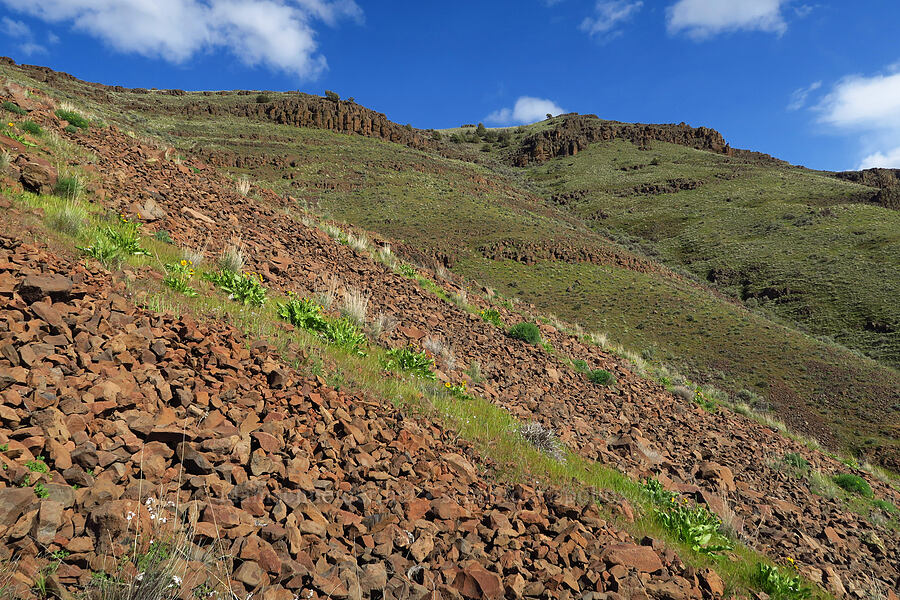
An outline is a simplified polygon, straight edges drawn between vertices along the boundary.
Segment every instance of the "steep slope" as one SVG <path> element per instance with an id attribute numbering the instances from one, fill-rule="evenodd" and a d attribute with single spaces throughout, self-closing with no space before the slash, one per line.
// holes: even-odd
<path id="1" fill-rule="evenodd" d="M 509 145 L 446 144 L 440 153 L 467 159 L 458 160 L 366 137 L 267 122 L 276 116 L 247 93 L 196 93 L 135 91 L 89 84 L 40 68 L 27 68 L 16 76 L 35 75 L 127 127 L 164 137 L 185 155 L 192 154 L 235 176 L 249 176 L 301 204 L 392 237 L 395 249 L 424 263 L 443 264 L 488 286 L 600 331 L 651 359 L 677 368 L 693 379 L 714 383 L 734 394 L 748 389 L 790 425 L 831 445 L 897 469 L 898 372 L 795 330 L 793 322 L 865 349 L 890 362 L 896 351 L 896 313 L 890 300 L 896 231 L 891 218 L 862 203 L 878 190 L 783 166 L 771 158 L 726 148 L 715 132 L 675 126 L 632 126 L 599 121 L 599 137 L 619 135 L 631 140 L 576 144 L 583 151 L 520 171 L 503 167 L 526 142 L 575 119 L 575 130 L 594 127 L 592 119 L 571 117 L 515 130 Z M 659 255 L 675 268 L 690 268 L 705 283 L 672 272 L 643 254 Z M 768 313 L 750 312 L 718 291 L 764 306 Z M 655 136 L 719 151 L 719 155 L 655 141 Z M 832 239 L 828 257 L 815 249 L 822 238 Z M 275 102 L 290 102 L 297 94 L 272 94 Z M 770 201 L 762 189 L 788 190 Z M 278 201 L 279 211 L 292 207 L 291 202 Z M 113 106 L 143 111 L 121 113 Z"/>
<path id="2" fill-rule="evenodd" d="M 524 571 L 530 570 L 543 588 L 529 587 L 529 596 L 540 596 L 546 589 L 560 597 L 592 587 L 601 590 L 626 590 L 624 581 L 632 582 L 627 569 L 615 569 L 618 554 L 608 552 L 617 533 L 600 531 L 607 525 L 592 520 L 591 512 L 569 505 L 563 512 L 566 518 L 578 520 L 598 542 L 587 549 L 578 541 L 570 548 L 565 535 L 572 537 L 568 521 L 560 528 L 550 523 L 546 529 L 529 530 L 532 523 L 522 522 L 526 532 L 537 541 L 512 542 L 506 532 L 503 520 L 475 510 L 479 506 L 493 507 L 481 495 L 461 496 L 483 488 L 502 491 L 476 476 L 459 461 L 439 458 L 446 453 L 473 455 L 447 432 L 438 434 L 425 419 L 421 426 L 431 437 L 418 440 L 426 446 L 415 452 L 397 440 L 403 437 L 401 429 L 410 429 L 409 418 L 377 399 L 347 397 L 331 391 L 321 382 L 291 370 L 257 346 L 249 350 L 233 330 L 221 325 L 197 325 L 187 321 L 151 315 L 128 306 L 124 299 L 109 298 L 110 305 L 128 318 L 109 315 L 104 322 L 103 300 L 67 298 L 48 304 L 44 296 L 53 292 L 23 281 L 33 271 L 53 270 L 74 273 L 102 291 L 105 272 L 96 269 L 90 272 L 72 262 L 39 253 L 10 240 L 3 269 L 7 274 L 3 297 L 9 299 L 9 322 L 14 353 L 3 354 L 11 369 L 8 381 L 16 392 L 28 390 L 29 380 L 12 366 L 13 358 L 23 359 L 20 348 L 38 338 L 41 348 L 57 341 L 66 352 L 42 355 L 50 363 L 63 365 L 49 374 L 87 378 L 86 370 L 112 379 L 116 387 L 73 386 L 75 398 L 90 406 L 86 414 L 97 415 L 98 420 L 91 441 L 103 455 L 111 476 L 122 478 L 135 473 L 134 451 L 116 454 L 120 447 L 140 448 L 122 428 L 123 424 L 134 436 L 142 431 L 131 427 L 128 416 L 116 416 L 120 401 L 126 411 L 145 403 L 130 383 L 136 369 L 160 370 L 159 361 L 174 361 L 162 370 L 166 384 L 175 388 L 171 400 L 160 403 L 159 387 L 138 389 L 156 402 L 147 410 L 166 417 L 166 404 L 171 402 L 182 427 L 158 433 L 163 439 L 150 438 L 153 428 L 140 439 L 169 445 L 175 457 L 156 445 L 163 458 L 160 468 L 175 467 L 176 458 L 193 477 L 186 483 L 193 499 L 211 504 L 211 498 L 232 491 L 229 485 L 242 485 L 248 469 L 256 480 L 266 481 L 266 494 L 284 487 L 323 494 L 322 500 L 333 508 L 315 508 L 334 519 L 322 523 L 311 509 L 300 508 L 305 520 L 319 521 L 327 535 L 323 539 L 320 528 L 310 525 L 299 533 L 318 538 L 311 540 L 316 552 L 323 551 L 312 561 L 313 569 L 294 548 L 304 549 L 307 537 L 297 547 L 288 533 L 288 520 L 297 509 L 277 493 L 260 507 L 247 498 L 240 511 L 268 513 L 279 525 L 273 528 L 234 520 L 235 539 L 262 529 L 257 537 L 301 565 L 289 564 L 290 575 L 301 573 L 300 580 L 291 579 L 271 562 L 261 568 L 254 554 L 267 557 L 266 546 L 254 540 L 246 551 L 242 539 L 229 544 L 228 555 L 253 566 L 237 568 L 248 589 L 266 581 L 285 587 L 290 583 L 326 596 L 338 588 L 335 576 L 351 591 L 359 566 L 354 534 L 360 537 L 359 556 L 374 547 L 365 540 L 366 530 L 356 527 L 331 534 L 329 527 L 342 518 L 355 521 L 340 510 L 364 519 L 383 511 L 377 500 L 383 489 L 395 482 L 401 498 L 424 497 L 429 503 L 421 515 L 444 521 L 425 487 L 414 487 L 421 477 L 444 484 L 439 493 L 449 493 L 469 513 L 447 512 L 450 521 L 461 520 L 455 533 L 442 533 L 449 524 L 421 525 L 386 499 L 385 511 L 398 517 L 400 530 L 393 529 L 373 546 L 403 538 L 402 530 L 414 532 L 408 525 L 420 527 L 438 539 L 430 549 L 425 542 L 419 547 L 435 564 L 423 571 L 402 571 L 412 565 L 406 552 L 382 554 L 372 563 L 397 562 L 395 585 L 424 593 L 409 582 L 421 584 L 428 575 L 449 594 L 452 587 L 469 597 L 492 597 L 500 591 L 486 592 L 471 563 L 461 564 L 457 553 L 483 543 L 485 555 L 478 559 L 485 570 L 495 573 L 493 582 L 498 585 L 502 574 L 505 594 L 515 597 L 520 575 L 525 585 Z M 559 433 L 559 437 L 582 458 L 600 460 L 636 477 L 650 475 L 724 515 L 731 512 L 730 523 L 751 544 L 777 558 L 800 561 L 803 574 L 838 593 L 861 594 L 872 589 L 896 587 L 900 574 L 889 558 L 898 541 L 896 524 L 890 521 L 890 508 L 900 500 L 897 490 L 854 470 L 855 475 L 864 477 L 883 506 L 831 491 L 823 498 L 818 483 L 848 468 L 822 453 L 781 437 L 775 429 L 724 411 L 707 413 L 689 398 L 672 395 L 662 387 L 638 378 L 627 363 L 604 351 L 550 327 L 542 328 L 551 350 L 504 337 L 503 332 L 471 312 L 491 305 L 472 294 L 468 300 L 478 306 L 474 309 L 462 301 L 458 307 L 444 299 L 453 293 L 460 297 L 462 290 L 451 284 L 428 286 L 372 259 L 374 252 L 353 249 L 309 225 L 310 215 L 299 210 L 293 202 L 263 189 L 254 189 L 252 195 L 242 197 L 222 177 L 198 160 L 177 161 L 165 159 L 173 153 L 147 146 L 113 128 L 94 128 L 85 132 L 64 135 L 89 155 L 96 178 L 91 199 L 105 210 L 145 220 L 150 231 L 166 231 L 181 247 L 194 248 L 205 243 L 208 255 L 215 255 L 233 238 L 245 239 L 248 270 L 255 271 L 272 294 L 294 292 L 309 297 L 330 280 L 337 291 L 364 290 L 369 299 L 369 312 L 390 314 L 399 322 L 397 328 L 373 336 L 373 344 L 394 347 L 422 344 L 427 336 L 453 351 L 440 359 L 438 376 L 451 385 L 464 380 L 475 397 L 484 397 L 523 420 L 536 419 Z M 664 567 L 643 568 L 653 574 L 649 582 L 637 578 L 652 597 L 671 597 L 677 587 L 680 597 L 697 597 L 705 591 L 696 574 L 684 569 L 679 561 L 667 556 Z M 217 410 L 232 423 L 221 422 L 223 433 L 209 437 L 248 436 L 249 442 L 224 457 L 226 442 L 206 441 L 201 425 L 193 426 L 206 410 Z M 53 462 L 58 449 L 52 442 L 60 431 L 44 432 L 38 424 L 28 427 L 16 427 L 12 437 L 29 452 L 45 450 Z M 7 400 L 13 411 L 8 418 L 24 424 L 35 397 L 68 411 L 69 404 L 60 404 L 65 396 L 54 382 L 52 392 Z M 16 504 L 17 519 L 10 533 L 34 554 L 33 538 L 27 536 L 42 513 L 29 513 L 29 505 Z M 614 387 L 599 387 L 590 383 L 568 358 L 581 358 L 594 367 L 610 370 L 618 380 Z M 135 340 L 126 323 L 147 319 L 152 339 Z M 57 132 L 61 125 L 49 110 L 37 110 L 30 116 Z M 12 471 L 20 479 L 26 475 L 28 456 L 18 447 Z M 520 314 L 497 304 L 493 309 L 509 324 L 523 318 Z M 552 542 L 565 544 L 569 558 L 549 556 L 547 549 Z M 143 271 L 123 273 L 124 278 L 139 281 L 154 277 L 148 264 Z M 789 455 L 802 458 L 809 470 L 797 472 L 787 469 Z M 355 500 L 336 491 L 349 492 L 373 482 L 364 499 Z M 199 447 L 179 446 L 188 430 L 198 435 Z M 505 553 L 534 548 L 534 554 L 526 554 L 531 563 L 516 564 L 517 556 Z M 295 482 L 288 477 L 288 464 L 299 456 L 300 474 L 294 473 Z M 319 470 L 311 488 L 301 474 L 314 468 Z M 481 365 L 481 378 L 474 378 L 465 372 L 476 362 Z M 219 520 L 219 512 L 197 505 L 200 514 Z M 11 230 L 21 232 L 22 226 L 8 218 L 3 221 Z M 248 412 L 264 413 L 259 429 Z M 548 515 L 555 509 L 538 502 L 536 509 Z M 303 440 L 315 435 L 316 442 L 307 449 Z M 128 337 L 105 343 L 103 335 Z M 506 512 L 530 507 L 514 503 Z M 330 537 L 337 537 L 337 548 L 324 541 Z M 459 478 L 475 486 L 458 488 Z M 117 505 L 120 526 L 125 505 Z M 374 469 L 374 463 L 384 459 L 384 468 Z M 243 498 L 228 496 L 232 506 Z M 368 457 L 353 453 L 358 445 Z M 21 181 L 24 171 L 19 166 L 16 179 Z M 271 423 L 286 421 L 284 430 Z M 560 565 L 573 568 L 567 576 Z M 453 535 L 460 535 L 469 545 L 464 545 Z M 647 539 L 650 548 L 656 548 L 658 543 Z M 56 319 L 50 309 L 55 310 L 64 321 Z M 23 339 L 15 333 L 32 332 Z M 97 311 L 87 308 L 100 301 Z M 74 314 L 68 323 L 62 314 Z M 34 152 L 22 149 L 26 158 Z M 211 475 L 216 481 L 205 487 Z M 83 405 L 74 401 L 75 412 Z M 414 425 L 411 432 L 423 435 Z M 104 393 L 113 397 L 97 400 Z M 169 476 L 176 476 L 178 469 L 172 469 Z M 501 564 L 503 573 L 492 567 Z M 156 340 L 164 344 L 153 349 Z M 256 433 L 268 433 L 274 440 Z M 712 594 L 708 581 L 705 592 Z M 116 376 L 126 378 L 120 385 Z M 56 507 L 48 504 L 45 513 Z M 84 563 L 73 561 L 82 570 Z M 645 555 L 645 550 L 629 549 Z M 77 335 L 84 326 L 85 336 Z M 229 508 L 223 514 L 235 515 Z M 110 329 L 99 329 L 101 322 Z M 443 447 L 436 438 L 445 439 Z M 286 469 L 283 477 L 279 465 Z"/>

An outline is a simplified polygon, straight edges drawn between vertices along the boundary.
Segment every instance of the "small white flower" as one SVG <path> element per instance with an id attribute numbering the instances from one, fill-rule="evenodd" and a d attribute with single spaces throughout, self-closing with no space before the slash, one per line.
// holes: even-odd
<path id="1" fill-rule="evenodd" d="M 173 575 L 173 583 L 176 585 L 180 586 L 182 582 L 182 578 L 176 575 Z"/>
<path id="2" fill-rule="evenodd" d="M 135 580 L 140 582 L 141 581 L 143 580 L 144 574 L 143 572 L 136 574 Z"/>

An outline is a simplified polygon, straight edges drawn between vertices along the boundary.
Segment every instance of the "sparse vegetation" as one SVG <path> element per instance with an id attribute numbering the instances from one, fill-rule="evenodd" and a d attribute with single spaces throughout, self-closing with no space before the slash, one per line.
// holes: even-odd
<path id="1" fill-rule="evenodd" d="M 57 196 L 68 199 L 76 199 L 82 194 L 83 186 L 78 176 L 73 175 L 59 177 L 53 191 Z"/>
<path id="2" fill-rule="evenodd" d="M 343 303 L 341 310 L 341 314 L 358 327 L 362 327 L 365 324 L 367 311 L 370 298 L 359 290 L 351 289 L 344 292 Z"/>
<path id="3" fill-rule="evenodd" d="M 70 200 L 58 205 L 47 207 L 45 213 L 48 225 L 54 230 L 76 238 L 80 235 L 88 220 L 88 214 L 81 204 L 74 202 Z"/>
<path id="4" fill-rule="evenodd" d="M 805 585 L 800 577 L 795 573 L 789 574 L 775 566 L 763 563 L 758 563 L 753 577 L 754 583 L 774 600 L 803 600 L 812 596 L 812 589 Z"/>
<path id="5" fill-rule="evenodd" d="M 36 122 L 29 120 L 25 120 L 20 126 L 22 130 L 34 136 L 39 136 L 43 135 L 43 129 Z"/>
<path id="6" fill-rule="evenodd" d="M 497 310 L 493 309 L 485 309 L 478 312 L 483 320 L 496 326 L 504 329 L 505 325 L 500 314 Z"/>
<path id="7" fill-rule="evenodd" d="M 192 262 L 183 260 L 178 263 L 170 263 L 165 265 L 166 275 L 163 282 L 166 286 L 175 291 L 183 294 L 189 297 L 194 297 L 198 295 L 197 290 L 192 287 L 191 282 L 195 273 Z"/>
<path id="8" fill-rule="evenodd" d="M 522 423 L 518 428 L 518 432 L 527 442 L 533 446 L 540 452 L 547 455 L 553 459 L 560 462 L 565 461 L 565 447 L 552 430 L 537 422 Z"/>

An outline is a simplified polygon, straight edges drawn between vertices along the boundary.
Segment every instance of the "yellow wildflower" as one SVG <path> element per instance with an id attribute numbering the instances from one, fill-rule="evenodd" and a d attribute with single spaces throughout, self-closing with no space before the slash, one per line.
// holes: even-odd
<path id="1" fill-rule="evenodd" d="M 181 266 L 187 266 L 187 261 L 183 259 L 180 262 Z"/>
<path id="2" fill-rule="evenodd" d="M 445 387 L 449 389 L 450 388 L 452 387 L 450 383 L 448 382 L 446 382 L 445 385 Z"/>

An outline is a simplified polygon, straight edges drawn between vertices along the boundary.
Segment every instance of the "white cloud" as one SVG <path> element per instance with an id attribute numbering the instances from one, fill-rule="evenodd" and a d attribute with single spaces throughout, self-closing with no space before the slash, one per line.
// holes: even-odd
<path id="1" fill-rule="evenodd" d="M 821 114 L 820 120 L 825 123 L 844 128 L 855 128 L 869 130 L 889 128 L 900 131 L 900 72 L 891 74 L 866 77 L 856 75 L 847 77 L 836 84 L 834 88 L 817 107 Z"/>
<path id="2" fill-rule="evenodd" d="M 884 168 L 900 169 L 900 147 L 896 147 L 886 153 L 878 152 L 865 157 L 861 162 L 857 169 Z"/>
<path id="3" fill-rule="evenodd" d="M 503 108 L 493 112 L 485 118 L 487 122 L 500 125 L 525 124 L 536 122 L 545 119 L 547 114 L 558 115 L 565 112 L 561 107 L 551 100 L 532 97 L 522 96 L 516 102 L 513 108 Z"/>
<path id="4" fill-rule="evenodd" d="M 585 18 L 579 28 L 591 35 L 608 34 L 619 24 L 631 18 L 643 5 L 642 1 L 631 2 L 627 0 L 601 0 L 595 4 L 595 16 Z"/>
<path id="5" fill-rule="evenodd" d="M 3 17 L 0 21 L 0 32 L 10 38 L 17 40 L 19 44 L 18 48 L 21 53 L 28 56 L 45 53 L 47 52 L 46 48 L 35 42 L 33 34 L 30 28 L 24 22 L 11 19 L 7 17 Z"/>
<path id="6" fill-rule="evenodd" d="M 330 26 L 345 18 L 362 20 L 362 11 L 353 0 L 31 0 L 27 3 L 10 0 L 0 0 L 3 4 L 48 22 L 71 23 L 73 27 L 100 39 L 118 51 L 183 63 L 199 53 L 225 48 L 248 66 L 263 65 L 302 77 L 314 77 L 326 67 L 325 57 L 317 53 L 316 35 L 311 23 L 318 20 Z"/>
<path id="7" fill-rule="evenodd" d="M 859 168 L 885 167 L 900 168 L 900 149 L 897 145 L 897 140 L 900 135 L 900 74 L 897 70 L 898 65 L 892 65 L 886 72 L 870 76 L 852 75 L 839 80 L 824 98 L 812 108 L 818 115 L 818 121 L 839 133 L 857 135 L 865 153 Z"/>
<path id="8" fill-rule="evenodd" d="M 787 110 L 794 111 L 801 109 L 805 106 L 810 95 L 822 87 L 822 81 L 816 81 L 809 86 L 800 88 L 794 91 L 791 95 Z"/>
<path id="9" fill-rule="evenodd" d="M 667 25 L 670 33 L 684 33 L 696 40 L 704 40 L 721 33 L 743 30 L 751 31 L 755 30 L 779 34 L 783 34 L 788 27 L 780 11 L 788 0 L 680 0 L 667 9 Z"/>

